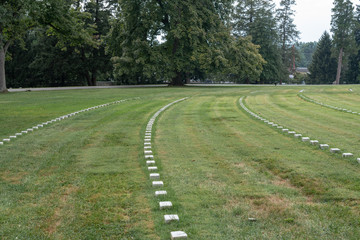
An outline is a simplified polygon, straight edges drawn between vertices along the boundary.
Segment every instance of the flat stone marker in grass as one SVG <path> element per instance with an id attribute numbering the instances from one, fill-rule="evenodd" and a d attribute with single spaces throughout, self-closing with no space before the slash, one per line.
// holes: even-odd
<path id="1" fill-rule="evenodd" d="M 283 129 L 283 127 L 281 126 L 276 127 L 279 129 Z"/>
<path id="2" fill-rule="evenodd" d="M 318 140 L 310 140 L 310 142 L 312 145 L 316 145 L 320 143 L 319 142 Z"/>
<path id="3" fill-rule="evenodd" d="M 151 146 L 144 146 L 144 149 L 151 149 Z"/>
<path id="4" fill-rule="evenodd" d="M 310 138 L 308 137 L 302 137 L 302 141 L 305 142 L 311 141 L 310 140 Z"/>
<path id="5" fill-rule="evenodd" d="M 144 142 L 151 142 L 151 139 L 144 139 Z"/>
<path id="6" fill-rule="evenodd" d="M 17 138 L 15 137 L 17 136 L 11 136 L 8 138 L 13 139 Z"/>
<path id="7" fill-rule="evenodd" d="M 165 201 L 163 202 L 159 202 L 159 204 L 160 210 L 167 209 L 171 208 L 172 206 L 172 202 L 170 201 Z"/>
<path id="8" fill-rule="evenodd" d="M 277 124 L 272 124 L 273 127 L 277 127 L 279 125 Z"/>
<path id="9" fill-rule="evenodd" d="M 167 191 L 163 190 L 159 191 L 155 191 L 155 196 L 157 197 L 167 195 Z"/>
<path id="10" fill-rule="evenodd" d="M 151 143 L 149 142 L 145 142 L 144 145 L 151 145 Z"/>
<path id="11" fill-rule="evenodd" d="M 296 132 L 294 131 L 288 131 L 288 134 L 296 134 Z"/>
<path id="12" fill-rule="evenodd" d="M 289 132 L 289 129 L 282 129 L 283 132 Z"/>
<path id="13" fill-rule="evenodd" d="M 0 141 L 0 145 L 3 145 L 5 143 L 1 142 Z"/>
<path id="14" fill-rule="evenodd" d="M 360 158 L 357 158 L 357 161 L 360 165 Z"/>
<path id="15" fill-rule="evenodd" d="M 294 134 L 295 139 L 296 138 L 298 138 L 302 137 L 302 134 Z"/>
<path id="16" fill-rule="evenodd" d="M 151 136 L 145 136 L 145 139 L 151 139 Z"/>
<path id="17" fill-rule="evenodd" d="M 344 153 L 343 152 L 342 157 L 346 157 L 344 158 L 349 157 L 353 157 L 353 154 L 351 153 Z"/>
<path id="18" fill-rule="evenodd" d="M 173 221 L 179 221 L 179 219 L 178 215 L 174 214 L 170 215 L 164 215 L 164 217 L 165 223 L 169 223 Z"/>
<path id="19" fill-rule="evenodd" d="M 155 166 L 151 166 L 153 167 L 148 167 L 149 172 L 150 171 L 155 171 L 159 169 Z"/>
<path id="20" fill-rule="evenodd" d="M 151 133 L 147 132 L 146 131 L 145 136 L 151 136 Z"/>
<path id="21" fill-rule="evenodd" d="M 3 139 L 3 142 L 10 142 L 11 139 Z"/>
<path id="22" fill-rule="evenodd" d="M 182 239 L 187 239 L 187 237 L 188 237 L 186 233 L 182 231 L 174 231 L 172 232 L 171 233 L 171 240 Z"/>
<path id="23" fill-rule="evenodd" d="M 152 184 L 153 187 L 163 187 L 164 185 L 163 181 L 153 181 Z"/>
<path id="24" fill-rule="evenodd" d="M 156 162 L 152 160 L 150 161 L 146 161 L 146 164 L 149 165 L 154 165 L 155 163 Z"/>
<path id="25" fill-rule="evenodd" d="M 21 136 L 23 134 L 21 133 L 16 133 L 15 136 Z"/>
<path id="26" fill-rule="evenodd" d="M 152 155 L 145 155 L 145 159 L 154 159 L 154 156 Z"/>
<path id="27" fill-rule="evenodd" d="M 327 144 L 321 144 L 319 145 L 320 149 L 322 149 L 323 150 L 329 148 L 329 145 Z"/>
<path id="28" fill-rule="evenodd" d="M 332 153 L 339 153 L 340 151 L 340 149 L 338 148 L 331 148 L 330 151 Z"/>
<path id="29" fill-rule="evenodd" d="M 144 153 L 147 154 L 152 154 L 152 151 L 150 150 L 145 150 Z"/>
<path id="30" fill-rule="evenodd" d="M 27 133 L 29 132 L 27 131 L 21 131 L 21 132 L 26 134 Z"/>
<path id="31" fill-rule="evenodd" d="M 151 173 L 150 175 L 150 179 L 160 179 L 160 174 L 158 173 Z"/>
<path id="32" fill-rule="evenodd" d="M 30 128 L 26 130 L 29 132 L 34 130 Z"/>

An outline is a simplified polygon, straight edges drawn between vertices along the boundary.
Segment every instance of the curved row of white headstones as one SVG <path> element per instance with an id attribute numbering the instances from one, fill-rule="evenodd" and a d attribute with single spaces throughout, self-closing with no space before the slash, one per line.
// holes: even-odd
<path id="1" fill-rule="evenodd" d="M 330 152 L 333 153 L 339 153 L 342 151 L 338 148 L 332 148 L 331 149 L 328 144 L 319 144 L 319 140 L 312 140 L 308 137 L 303 137 L 302 134 L 298 133 L 287 128 L 283 126 L 279 125 L 260 116 L 256 114 L 250 110 L 244 105 L 243 101 L 244 97 L 241 97 L 239 101 L 240 104 L 243 109 L 251 115 L 257 119 L 258 119 L 271 126 L 280 130 L 284 133 L 286 133 L 302 140 L 302 142 L 308 142 L 313 145 L 319 145 L 319 148 L 323 150 L 325 149 L 329 149 L 330 148 Z M 342 157 L 346 158 L 347 157 L 353 157 L 353 153 L 342 153 Z M 357 160 L 360 164 L 360 158 L 357 158 Z"/>
<path id="2" fill-rule="evenodd" d="M 155 121 L 159 114 L 165 110 L 172 105 L 188 98 L 182 98 L 167 105 L 162 108 L 153 115 L 149 121 L 146 127 L 144 142 L 144 154 L 149 173 L 150 180 L 152 181 L 152 187 L 160 189 L 155 192 L 155 196 L 158 197 L 167 195 L 167 191 L 162 189 L 164 186 L 164 182 L 160 180 L 160 175 L 158 172 L 158 168 L 154 159 L 154 154 L 153 156 L 151 141 L 152 143 L 152 128 Z M 187 239 L 187 234 L 183 231 L 172 231 L 170 234 L 172 239 Z M 172 208 L 172 201 L 159 201 L 159 210 L 168 209 Z M 177 214 L 173 214 L 169 215 L 164 215 L 165 223 L 169 223 L 173 221 L 179 221 L 179 218 Z"/>
<path id="3" fill-rule="evenodd" d="M 320 102 L 310 98 L 302 94 L 298 94 L 299 97 L 306 101 L 329 108 L 335 110 L 352 114 L 360 115 L 360 113 L 347 109 L 343 108 L 337 107 Z"/>
<path id="4" fill-rule="evenodd" d="M 133 98 L 131 99 L 126 99 L 112 102 L 91 107 L 78 111 L 68 114 L 58 117 L 43 123 L 39 124 L 10 136 L 0 141 L 0 145 L 4 145 L 4 143 L 10 142 L 10 141 L 19 137 L 25 134 L 30 133 L 41 128 L 42 128 L 47 125 L 51 124 L 55 122 L 61 121 L 74 116 L 81 113 L 93 110 L 111 105 L 116 104 L 135 99 L 140 99 L 138 98 Z"/>

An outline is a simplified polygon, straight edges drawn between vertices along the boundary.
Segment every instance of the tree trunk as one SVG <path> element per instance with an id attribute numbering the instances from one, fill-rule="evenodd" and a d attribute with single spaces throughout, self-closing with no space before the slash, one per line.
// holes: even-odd
<path id="1" fill-rule="evenodd" d="M 0 53 L 0 93 L 7 92 L 6 82 L 5 73 L 5 60 L 6 52 L 4 48 L 2 47 L 1 46 Z"/>
<path id="2" fill-rule="evenodd" d="M 343 48 L 341 48 L 340 51 L 338 61 L 337 73 L 335 83 L 337 85 L 339 85 L 340 81 L 342 67 L 343 53 Z"/>
<path id="3" fill-rule="evenodd" d="M 176 86 L 182 86 L 184 85 L 182 79 L 182 74 L 180 72 L 176 72 L 176 75 L 173 79 L 172 77 L 172 81 L 171 85 Z"/>

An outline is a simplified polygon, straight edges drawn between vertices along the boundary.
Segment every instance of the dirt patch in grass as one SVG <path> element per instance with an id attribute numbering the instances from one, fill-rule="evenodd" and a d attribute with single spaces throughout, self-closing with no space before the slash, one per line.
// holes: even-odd
<path id="1" fill-rule="evenodd" d="M 18 172 L 14 173 L 9 171 L 5 171 L 7 172 L 0 173 L 0 176 L 2 180 L 7 182 L 11 184 L 20 184 L 22 179 L 29 173 L 25 172 Z"/>
<path id="2" fill-rule="evenodd" d="M 287 211 L 291 208 L 292 204 L 290 201 L 277 195 L 270 195 L 263 198 L 251 199 L 250 198 L 249 203 L 253 212 L 254 216 L 256 216 L 256 218 L 267 218 L 271 216 L 285 216 Z"/>
<path id="3" fill-rule="evenodd" d="M 69 198 L 71 198 L 71 195 L 77 192 L 78 191 L 78 187 L 71 185 L 67 185 L 69 186 L 64 187 L 63 194 L 60 196 L 58 206 L 54 211 L 54 215 L 50 218 L 49 222 L 49 226 L 46 230 L 46 232 L 50 235 L 51 235 L 56 232 L 57 228 L 61 225 L 62 221 L 62 217 L 65 213 L 67 207 L 68 209 L 69 205 Z M 74 206 L 70 206 L 71 210 Z"/>

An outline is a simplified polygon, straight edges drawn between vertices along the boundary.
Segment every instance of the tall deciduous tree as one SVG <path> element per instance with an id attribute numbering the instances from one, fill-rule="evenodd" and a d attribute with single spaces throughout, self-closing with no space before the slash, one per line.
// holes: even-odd
<path id="1" fill-rule="evenodd" d="M 270 0 L 246 0 L 238 2 L 235 9 L 235 13 L 233 17 L 234 27 L 234 32 L 235 36 L 250 36 L 253 43 L 260 46 L 259 52 L 265 60 L 266 62 L 263 67 L 263 70 L 260 77 L 261 82 L 270 83 L 276 81 L 282 77 L 282 73 L 281 69 L 283 69 L 278 43 L 279 39 L 277 31 L 277 24 L 275 16 L 275 4 Z"/>
<path id="2" fill-rule="evenodd" d="M 26 32 L 36 26 L 43 25 L 49 26 L 47 34 L 61 36 L 63 40 L 71 40 L 74 45 L 84 41 L 92 42 L 92 38 L 83 27 L 83 17 L 72 7 L 74 2 L 70 0 L 45 0 L 41 1 L 25 0 L 5 0 L 0 2 L 0 92 L 7 92 L 5 74 L 5 59 L 9 46 L 17 40 L 21 40 Z"/>
<path id="3" fill-rule="evenodd" d="M 343 65 L 343 57 L 346 52 L 348 48 L 347 47 L 351 45 L 352 27 L 354 22 L 353 19 L 354 15 L 353 10 L 354 10 L 352 2 L 349 0 L 334 0 L 334 6 L 332 10 L 331 28 L 332 34 L 333 32 L 334 45 L 338 54 L 338 64 L 336 77 L 335 84 L 339 84 L 340 82 L 341 73 Z"/>
<path id="4" fill-rule="evenodd" d="M 171 79 L 171 85 L 183 85 L 189 77 L 198 72 L 208 72 L 225 71 L 233 69 L 227 55 L 228 49 L 237 46 L 230 34 L 230 12 L 232 0 L 205 0 L 193 1 L 189 0 L 177 1 L 173 0 L 135 1 L 120 1 L 121 12 L 118 21 L 114 24 L 109 39 L 109 50 L 114 55 L 115 71 L 117 77 L 129 80 L 133 79 L 137 82 L 149 79 Z M 251 49 L 257 51 L 254 45 Z M 246 38 L 241 40 L 249 42 Z M 259 62 L 263 61 L 260 56 Z"/>
<path id="5" fill-rule="evenodd" d="M 279 9 L 277 9 L 277 18 L 279 30 L 281 49 L 282 60 L 285 67 L 290 68 L 292 61 L 292 49 L 291 47 L 299 37 L 299 30 L 298 32 L 294 23 L 294 19 L 295 11 L 291 7 L 296 4 L 295 0 L 281 0 Z"/>
<path id="6" fill-rule="evenodd" d="M 311 83 L 314 84 L 328 84 L 332 83 L 334 78 L 336 75 L 336 60 L 332 56 L 332 41 L 328 32 L 324 32 L 317 45 L 317 47 L 312 59 L 312 61 L 309 67 Z"/>

